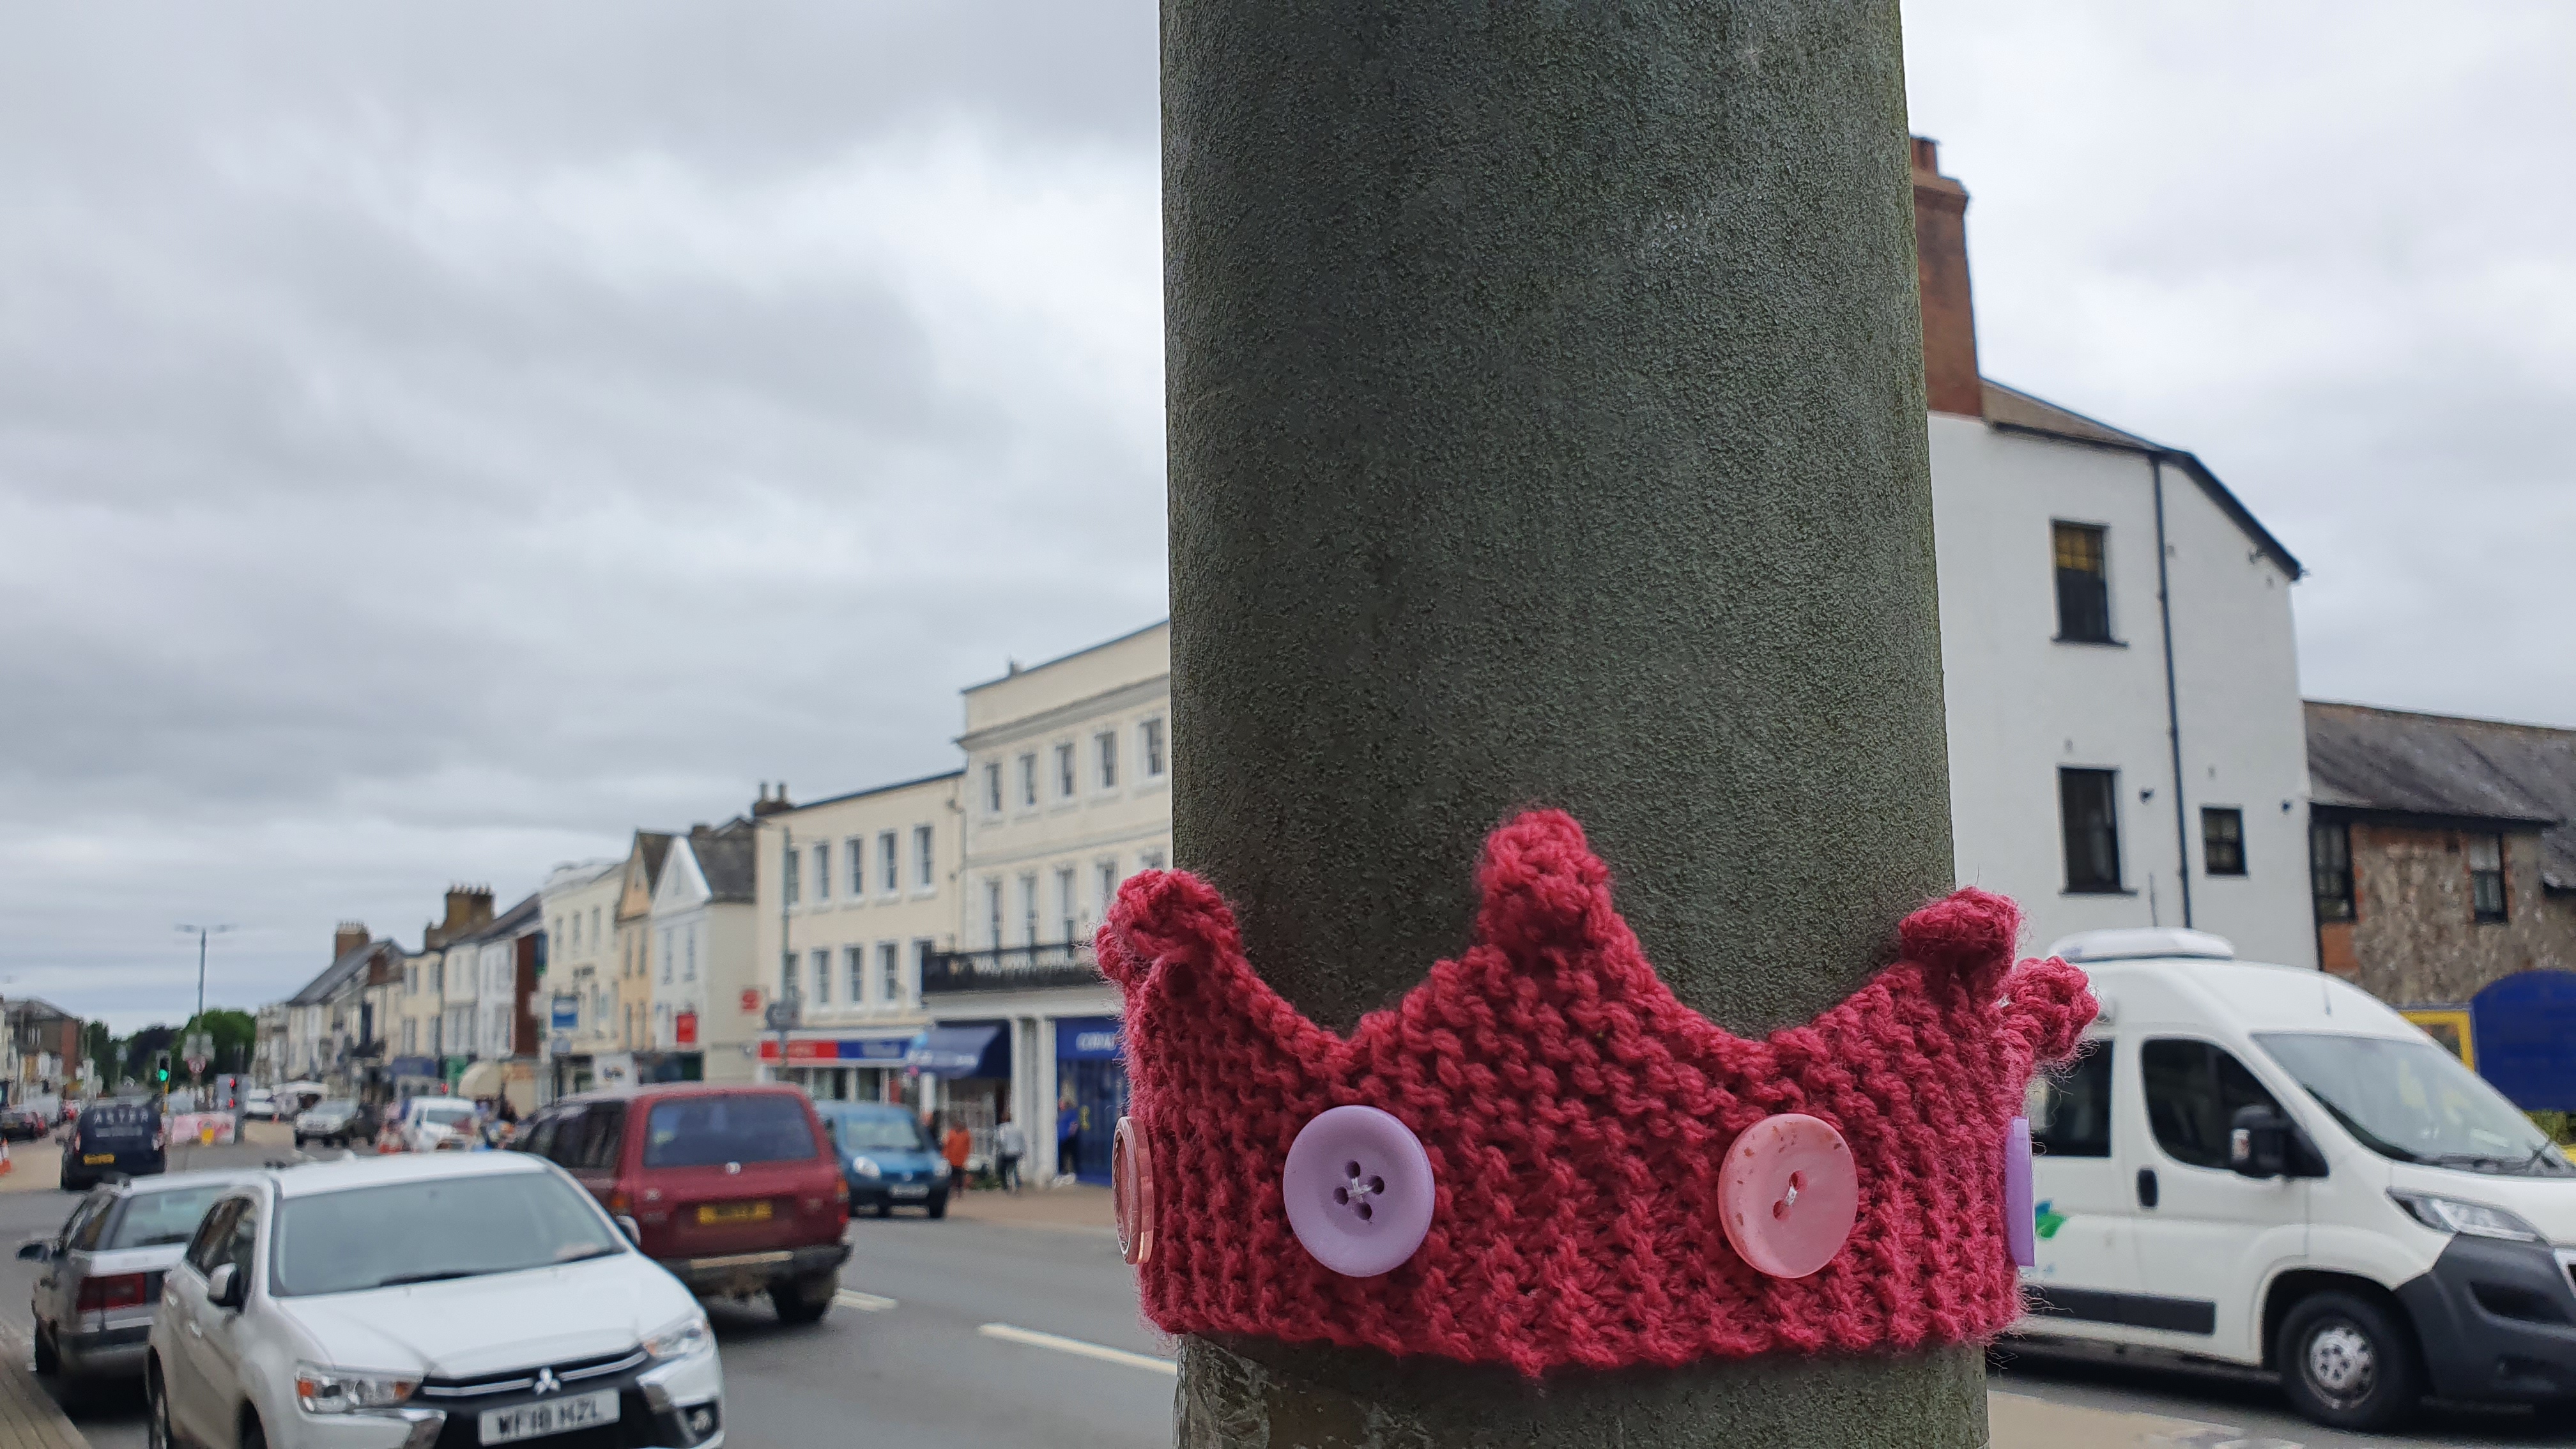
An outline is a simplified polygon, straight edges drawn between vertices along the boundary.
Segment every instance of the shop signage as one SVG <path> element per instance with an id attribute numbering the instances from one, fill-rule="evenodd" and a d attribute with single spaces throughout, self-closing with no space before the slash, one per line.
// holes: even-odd
<path id="1" fill-rule="evenodd" d="M 695 1012 L 680 1012 L 673 1019 L 675 1044 L 682 1046 L 694 1046 L 698 1039 L 698 1018 Z"/>
<path id="2" fill-rule="evenodd" d="M 791 1062 L 836 1063 L 843 1062 L 890 1067 L 902 1064 L 910 1038 L 906 1036 L 887 1037 L 792 1039 L 787 1043 L 787 1060 Z M 779 1061 L 779 1041 L 772 1036 L 759 1042 L 759 1059 L 768 1062 Z"/>

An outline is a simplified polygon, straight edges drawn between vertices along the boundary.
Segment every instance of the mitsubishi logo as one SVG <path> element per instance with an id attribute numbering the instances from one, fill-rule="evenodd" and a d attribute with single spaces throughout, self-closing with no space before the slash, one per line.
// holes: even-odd
<path id="1" fill-rule="evenodd" d="M 533 1391 L 536 1395 L 545 1395 L 559 1390 L 561 1384 L 549 1366 L 540 1369 L 534 1380 Z"/>

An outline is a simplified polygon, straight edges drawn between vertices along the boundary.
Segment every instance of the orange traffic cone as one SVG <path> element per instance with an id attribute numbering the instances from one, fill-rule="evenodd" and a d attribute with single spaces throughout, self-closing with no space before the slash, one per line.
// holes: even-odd
<path id="1" fill-rule="evenodd" d="M 14 1165 L 10 1157 L 9 1147 L 6 1139 L 0 1139 L 0 1175 L 4 1175 L 14 1170 Z"/>

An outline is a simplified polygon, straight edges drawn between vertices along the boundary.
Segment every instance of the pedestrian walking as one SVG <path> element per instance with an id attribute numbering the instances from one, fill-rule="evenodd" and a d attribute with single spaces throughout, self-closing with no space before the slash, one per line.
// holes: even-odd
<path id="1" fill-rule="evenodd" d="M 971 1149 L 971 1135 L 964 1125 L 952 1121 L 947 1131 L 943 1145 L 943 1154 L 952 1171 L 952 1191 L 962 1192 L 968 1189 L 967 1164 Z"/>
<path id="2" fill-rule="evenodd" d="M 999 1186 L 1006 1192 L 1018 1192 L 1020 1185 L 1020 1164 L 1026 1152 L 1026 1138 L 1021 1128 L 1005 1108 L 995 1132 L 994 1145 Z"/>
<path id="3" fill-rule="evenodd" d="M 1071 1096 L 1061 1097 L 1057 1124 L 1059 1177 L 1070 1178 L 1078 1172 L 1078 1157 L 1080 1141 L 1080 1113 Z"/>

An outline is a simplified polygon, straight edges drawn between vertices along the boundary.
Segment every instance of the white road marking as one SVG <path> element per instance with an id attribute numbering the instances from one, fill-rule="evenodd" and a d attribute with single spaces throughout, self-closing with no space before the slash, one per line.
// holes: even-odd
<path id="1" fill-rule="evenodd" d="M 884 1312 L 892 1310 L 899 1306 L 898 1300 L 850 1289 L 842 1288 L 836 1294 L 835 1300 L 838 1304 L 863 1311 Z"/>
<path id="2" fill-rule="evenodd" d="M 1169 1375 L 1177 1375 L 1176 1361 L 999 1323 L 987 1323 L 979 1327 L 979 1333 L 988 1337 L 1044 1348 Z"/>

